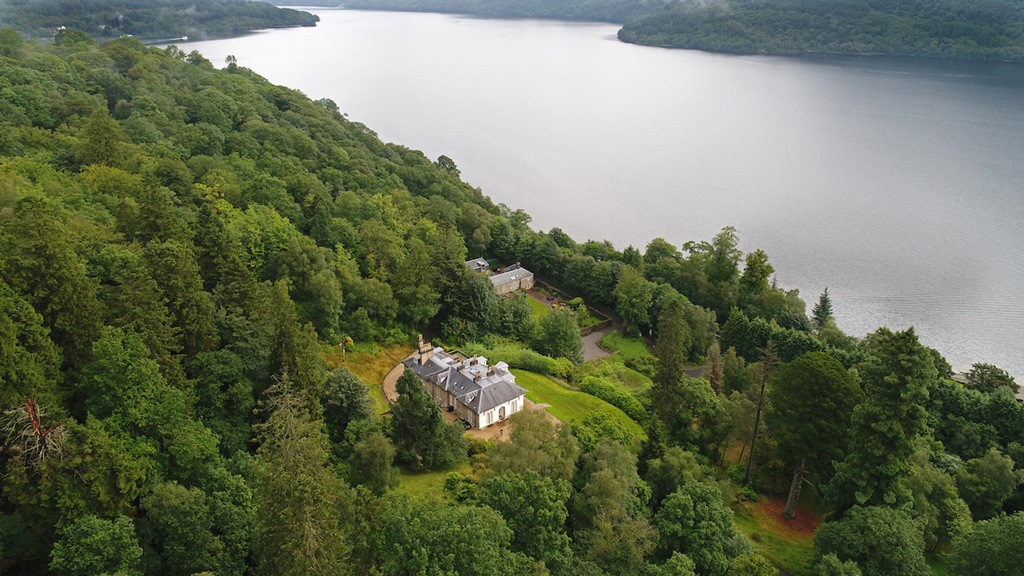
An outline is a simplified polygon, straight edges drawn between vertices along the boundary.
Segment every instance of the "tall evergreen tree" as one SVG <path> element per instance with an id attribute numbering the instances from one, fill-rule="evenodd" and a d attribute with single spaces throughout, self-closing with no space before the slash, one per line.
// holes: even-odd
<path id="1" fill-rule="evenodd" d="M 133 252 L 126 251 L 120 255 L 117 271 L 113 279 L 117 284 L 113 289 L 112 300 L 109 305 L 112 324 L 138 333 L 150 351 L 153 359 L 159 364 L 164 378 L 173 385 L 183 389 L 186 385 L 184 372 L 181 363 L 181 330 L 173 324 L 165 300 L 156 281 L 151 277 L 142 259 Z"/>
<path id="2" fill-rule="evenodd" d="M 773 340 L 769 340 L 761 353 L 760 380 L 760 386 L 756 408 L 754 424 L 751 434 L 750 448 L 744 475 L 744 484 L 749 483 L 755 447 L 758 438 L 761 430 L 761 420 L 764 408 L 766 385 L 777 366 L 779 361 Z"/>
<path id="3" fill-rule="evenodd" d="M 812 320 L 818 329 L 825 325 L 828 319 L 832 317 L 833 313 L 833 309 L 830 297 L 828 293 L 828 288 L 826 287 L 819 297 L 819 300 L 812 310 Z"/>
<path id="4" fill-rule="evenodd" d="M 916 437 L 925 430 L 927 414 L 924 405 L 928 398 L 928 388 L 937 378 L 931 355 L 918 341 L 913 329 L 895 333 L 884 328 L 875 333 L 872 343 L 874 350 L 863 368 L 862 377 L 865 400 L 855 409 L 852 420 L 852 433 L 845 457 L 837 467 L 835 475 L 825 490 L 825 499 L 834 517 L 840 517 L 853 506 L 887 506 L 908 511 L 913 501 L 906 482 Z"/>
<path id="5" fill-rule="evenodd" d="M 259 457 L 255 487 L 257 507 L 257 533 L 255 550 L 258 572 L 272 576 L 329 575 L 344 575 L 350 572 L 347 560 L 351 550 L 345 519 L 351 514 L 352 498 L 349 490 L 331 468 L 329 443 L 316 405 L 283 378 L 267 391 L 264 407 L 268 419 L 258 427 Z"/>
<path id="6" fill-rule="evenodd" d="M 204 290 L 201 276 L 193 252 L 189 246 L 175 241 L 151 242 L 145 246 L 145 255 L 150 274 L 162 291 L 168 307 L 173 317 L 173 325 L 181 331 L 183 351 L 188 358 L 200 352 L 210 350 L 217 344 L 217 334 L 213 322 L 214 310 L 210 294 Z"/>
<path id="7" fill-rule="evenodd" d="M 392 436 L 399 460 L 415 468 L 428 468 L 449 466 L 463 460 L 467 453 L 467 446 L 460 425 L 456 423 L 446 424 L 443 420 L 439 408 L 426 391 L 417 375 L 409 369 L 399 377 L 396 387 L 400 397 L 392 409 Z"/>
<path id="8" fill-rule="evenodd" d="M 814 351 L 782 366 L 771 378 L 770 409 L 766 415 L 767 429 L 778 444 L 779 452 L 789 468 L 794 470 L 789 496 L 783 515 L 787 518 L 793 517 L 805 473 L 814 473 L 825 479 L 830 478 L 832 461 L 840 458 L 845 448 L 852 412 L 863 396 L 854 377 L 836 360 L 823 353 Z"/>
<path id="9" fill-rule="evenodd" d="M 654 407 L 662 422 L 672 431 L 676 428 L 686 380 L 684 369 L 690 340 L 689 328 L 685 320 L 684 304 L 682 298 L 678 297 L 672 299 L 665 305 L 659 318 L 655 354 L 659 360 L 651 393 L 654 399 Z"/>
<path id="10" fill-rule="evenodd" d="M 5 257 L 4 279 L 11 288 L 25 297 L 42 317 L 53 341 L 62 349 L 65 369 L 76 372 L 88 361 L 92 344 L 99 336 L 101 324 L 96 282 L 86 274 L 85 266 L 73 249 L 59 209 L 55 203 L 42 197 L 28 196 L 18 201 L 6 217 L 0 216 L 4 234 L 0 234 L 0 251 Z"/>

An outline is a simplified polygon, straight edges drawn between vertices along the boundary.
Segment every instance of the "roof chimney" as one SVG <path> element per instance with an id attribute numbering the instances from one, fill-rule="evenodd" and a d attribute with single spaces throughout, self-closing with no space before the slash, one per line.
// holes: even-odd
<path id="1" fill-rule="evenodd" d="M 425 365 L 433 355 L 434 350 L 429 343 L 425 343 L 423 339 L 422 334 L 418 334 L 417 350 L 419 354 L 419 365 Z"/>

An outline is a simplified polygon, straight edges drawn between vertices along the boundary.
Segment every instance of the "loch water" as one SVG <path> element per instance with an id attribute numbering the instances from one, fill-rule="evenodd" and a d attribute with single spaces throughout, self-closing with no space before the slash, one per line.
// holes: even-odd
<path id="1" fill-rule="evenodd" d="M 465 179 L 495 200 L 531 213 L 535 229 L 561 228 L 577 239 L 610 239 L 619 249 L 661 236 L 677 246 L 688 240 L 708 240 L 725 225 L 738 228 L 742 250 L 766 249 L 782 287 L 799 289 L 810 307 L 828 286 L 840 327 L 858 337 L 882 325 L 898 330 L 914 325 L 922 341 L 942 352 L 958 370 L 980 361 L 997 364 L 1024 379 L 1024 66 L 873 58 L 794 58 L 721 55 L 629 45 L 616 41 L 616 26 L 602 24 L 482 19 L 464 16 L 316 9 L 322 20 L 315 28 L 272 30 L 238 38 L 184 44 L 221 66 L 228 54 L 273 82 L 298 89 L 313 98 L 331 98 L 350 119 L 363 123 L 386 140 L 455 160 Z"/>

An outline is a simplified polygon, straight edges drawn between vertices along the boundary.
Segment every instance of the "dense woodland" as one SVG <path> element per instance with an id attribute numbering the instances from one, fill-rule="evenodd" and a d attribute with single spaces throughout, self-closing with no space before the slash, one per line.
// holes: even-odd
<path id="1" fill-rule="evenodd" d="M 966 2 L 955 0 L 592 0 L 581 1 L 501 0 L 351 0 L 343 4 L 348 8 L 458 13 L 495 17 L 567 19 L 625 23 L 618 35 L 621 41 L 648 45 L 741 54 L 808 55 L 900 55 L 971 60 L 1024 61 L 1024 0 L 989 0 Z M 320 5 L 338 5 L 330 1 Z"/>
<path id="2" fill-rule="evenodd" d="M 1002 369 L 979 363 L 960 384 L 940 354 L 921 345 L 912 329 L 849 337 L 836 326 L 827 290 L 808 314 L 799 294 L 776 287 L 767 253 L 738 251 L 736 231 L 727 227 L 712 239 L 680 245 L 656 238 L 642 250 L 530 229 L 528 214 L 494 202 L 460 179 L 456 162 L 381 142 L 369 128 L 346 119 L 337 104 L 274 85 L 229 57 L 223 71 L 194 51 L 148 48 L 132 37 L 97 44 L 82 33 L 61 33 L 49 47 L 2 29 L 0 49 L 0 573 L 23 575 L 195 575 L 480 574 L 768 576 L 776 569 L 736 527 L 731 504 L 766 497 L 812 501 L 825 512 L 805 575 L 927 575 L 926 555 L 958 575 L 1012 575 L 1024 564 L 1024 489 L 1024 407 L 1013 398 L 1018 385 Z M 506 441 L 483 443 L 447 423 L 415 377 L 402 376 L 397 404 L 379 415 L 363 382 L 336 360 L 339 345 L 373 351 L 376 342 L 410 344 L 417 332 L 581 389 L 619 407 L 642 433 L 599 415 L 556 425 L 539 410 L 515 415 Z M 628 334 L 654 348 L 623 363 L 581 364 L 579 324 L 587 309 L 576 302 L 537 318 L 523 294 L 501 299 L 487 278 L 470 273 L 463 261 L 478 256 L 523 264 L 542 278 L 620 317 Z M 443 494 L 415 497 L 398 485 L 398 468 L 447 474 Z M 689 378 L 685 367 L 705 365 L 705 377 Z M 629 380 L 649 379 L 643 391 L 624 386 Z"/>
<path id="3" fill-rule="evenodd" d="M 187 37 L 194 39 L 202 39 L 235 36 L 258 29 L 295 26 L 314 26 L 319 19 L 315 15 L 291 9 L 278 8 L 267 3 L 242 0 L 0 0 L 0 27 L 11 27 L 33 38 L 52 38 L 55 30 L 61 26 L 85 32 L 96 37 L 111 38 L 123 35 L 133 35 L 145 40 Z"/>
<path id="4" fill-rule="evenodd" d="M 1024 61 L 1024 0 L 990 0 L 966 2 L 947 0 L 735 0 L 708 3 L 685 0 L 659 13 L 647 15 L 627 23 L 618 34 L 621 40 L 635 43 L 741 54 L 776 54 L 780 55 L 835 54 L 919 56 L 971 60 Z"/>
<path id="5" fill-rule="evenodd" d="M 478 15 L 486 17 L 576 20 L 621 23 L 640 15 L 659 10 L 670 4 L 669 0 L 514 0 L 350 0 L 343 3 L 345 8 L 375 10 L 415 11 Z M 331 0 L 321 0 L 318 5 L 337 6 L 338 2 Z M 277 5 L 293 3 L 276 1 Z M 294 0 L 295 5 L 301 5 L 300 0 Z"/>

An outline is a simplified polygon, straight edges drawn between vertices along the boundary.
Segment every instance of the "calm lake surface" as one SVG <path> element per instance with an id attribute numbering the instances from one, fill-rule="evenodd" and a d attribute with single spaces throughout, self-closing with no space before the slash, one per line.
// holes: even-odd
<path id="1" fill-rule="evenodd" d="M 227 54 L 274 82 L 299 89 L 313 98 L 331 97 L 350 118 L 365 124 L 386 140 L 454 159 L 464 178 L 497 201 L 531 213 L 535 229 L 561 228 L 577 239 L 610 239 L 619 249 L 661 236 L 678 246 L 688 240 L 708 240 L 725 225 L 737 227 L 744 251 L 765 248 L 776 270 L 779 286 L 798 288 L 810 308 L 828 286 L 840 327 L 859 337 L 883 324 L 897 330 L 914 325 L 923 342 L 940 350 L 958 370 L 980 361 L 994 363 L 1024 378 L 1024 68 L 1001 65 L 956 65 L 915 61 L 860 59 L 815 60 L 729 56 L 626 45 L 615 40 L 616 26 L 601 24 L 492 20 L 448 15 L 320 10 L 318 27 L 261 32 L 247 37 L 186 44 L 222 67 Z"/>

